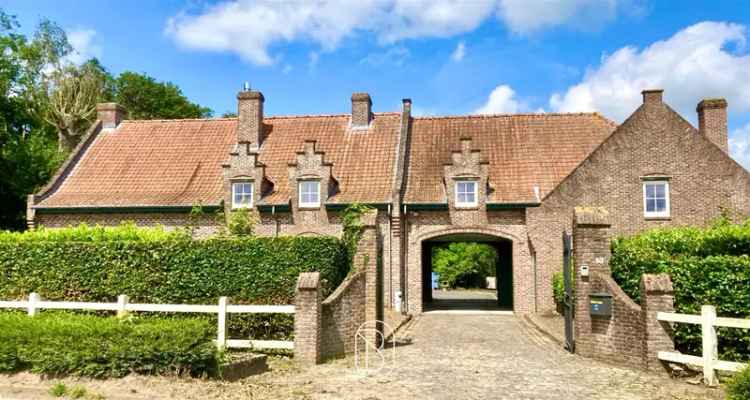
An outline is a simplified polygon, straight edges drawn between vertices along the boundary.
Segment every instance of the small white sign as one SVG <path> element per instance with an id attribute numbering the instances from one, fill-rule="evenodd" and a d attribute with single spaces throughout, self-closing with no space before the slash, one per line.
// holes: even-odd
<path id="1" fill-rule="evenodd" d="M 589 275 L 589 269 L 588 265 L 584 264 L 583 264 L 579 266 L 580 276 L 584 277 L 588 277 Z"/>

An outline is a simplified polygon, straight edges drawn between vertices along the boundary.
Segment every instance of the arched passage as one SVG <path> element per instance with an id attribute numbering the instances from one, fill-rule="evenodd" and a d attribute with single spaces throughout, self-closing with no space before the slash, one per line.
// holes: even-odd
<path id="1" fill-rule="evenodd" d="M 425 310 L 513 310 L 513 240 L 501 236 L 478 232 L 449 232 L 426 238 L 421 241 L 421 251 L 420 258 L 422 283 L 421 290 L 421 299 Z M 433 250 L 437 247 L 442 247 L 455 242 L 468 242 L 485 244 L 493 247 L 497 255 L 495 271 L 496 284 L 494 289 L 474 290 L 446 290 L 433 288 L 432 270 L 433 266 Z"/>

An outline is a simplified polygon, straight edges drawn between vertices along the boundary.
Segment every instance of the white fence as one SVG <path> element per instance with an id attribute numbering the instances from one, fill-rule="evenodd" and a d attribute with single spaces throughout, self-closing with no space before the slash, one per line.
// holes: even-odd
<path id="1" fill-rule="evenodd" d="M 291 305 L 229 305 L 227 297 L 220 297 L 217 305 L 167 304 L 156 304 L 130 303 L 127 295 L 119 295 L 117 303 L 58 302 L 54 301 L 42 301 L 37 293 L 31 293 L 27 301 L 0 301 L 0 308 L 26 309 L 29 316 L 34 316 L 39 309 L 86 310 L 116 311 L 119 316 L 129 311 L 152 312 L 203 313 L 211 313 L 218 314 L 217 346 L 231 348 L 276 349 L 293 350 L 293 341 L 244 340 L 228 339 L 227 335 L 226 318 L 227 314 L 238 313 L 261 314 L 295 314 L 295 307 Z"/>
<path id="2" fill-rule="evenodd" d="M 731 371 L 736 372 L 741 370 L 748 365 L 741 363 L 718 360 L 718 341 L 716 327 L 725 327 L 745 329 L 750 329 L 750 319 L 725 318 L 716 316 L 715 306 L 705 305 L 701 309 L 701 315 L 682 314 L 657 312 L 657 320 L 661 321 L 701 325 L 702 343 L 702 357 L 662 351 L 658 353 L 658 358 L 665 361 L 702 366 L 704 378 L 704 382 L 708 385 L 717 385 L 715 370 Z"/>

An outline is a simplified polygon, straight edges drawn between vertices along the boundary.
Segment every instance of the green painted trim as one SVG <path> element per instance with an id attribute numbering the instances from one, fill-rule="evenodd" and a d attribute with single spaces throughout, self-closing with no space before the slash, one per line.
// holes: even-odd
<path id="1" fill-rule="evenodd" d="M 541 203 L 486 203 L 487 210 L 496 210 L 513 209 L 517 209 L 535 207 L 539 207 Z"/>
<path id="2" fill-rule="evenodd" d="M 126 206 L 122 207 L 38 207 L 34 208 L 37 213 L 48 214 L 81 214 L 90 213 L 94 214 L 107 213 L 189 213 L 193 208 L 193 206 Z M 201 205 L 203 212 L 212 212 L 221 209 L 222 205 Z"/>
<path id="3" fill-rule="evenodd" d="M 265 204 L 266 205 L 258 205 L 257 207 L 260 212 L 273 212 L 271 211 L 280 212 L 288 212 L 291 210 L 291 206 L 288 204 L 269 205 Z"/>
<path id="4" fill-rule="evenodd" d="M 332 203 L 330 204 L 325 204 L 326 210 L 335 211 L 340 211 L 345 209 L 355 203 Z M 361 203 L 361 204 L 380 210 L 387 210 L 389 205 L 388 203 Z"/>
<path id="5" fill-rule="evenodd" d="M 412 204 L 405 204 L 407 212 L 409 210 L 448 210 L 448 203 L 414 203 Z"/>

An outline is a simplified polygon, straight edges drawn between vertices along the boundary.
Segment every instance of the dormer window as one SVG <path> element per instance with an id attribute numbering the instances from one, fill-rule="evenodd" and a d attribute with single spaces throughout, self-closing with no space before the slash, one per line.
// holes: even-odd
<path id="1" fill-rule="evenodd" d="M 320 181 L 316 180 L 304 180 L 299 182 L 299 208 L 316 208 L 320 207 Z"/>
<path id="2" fill-rule="evenodd" d="M 476 180 L 457 180 L 455 183 L 455 199 L 456 207 L 462 207 L 466 208 L 475 207 L 478 205 L 477 182 Z"/>
<path id="3" fill-rule="evenodd" d="M 250 181 L 236 181 L 232 183 L 232 209 L 247 208 L 252 207 L 253 203 L 253 183 Z"/>
<path id="4" fill-rule="evenodd" d="M 644 197 L 644 216 L 647 218 L 668 218 L 670 215 L 669 182 L 665 180 L 661 181 L 657 180 L 647 181 L 643 183 Z"/>

